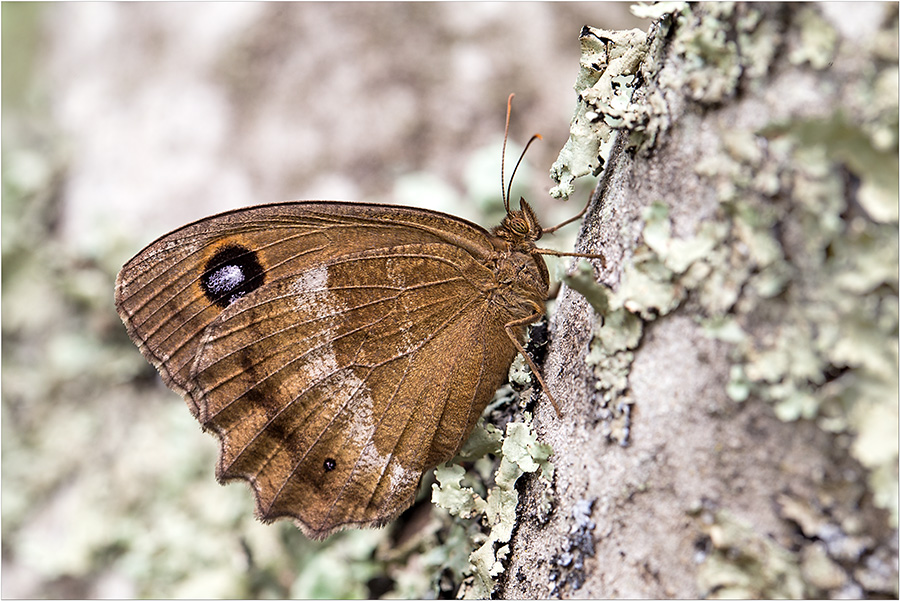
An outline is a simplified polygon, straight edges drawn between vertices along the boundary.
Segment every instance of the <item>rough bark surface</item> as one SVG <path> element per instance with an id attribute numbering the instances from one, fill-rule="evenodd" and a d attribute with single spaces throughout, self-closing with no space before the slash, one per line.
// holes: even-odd
<path id="1" fill-rule="evenodd" d="M 593 368 L 586 362 L 597 315 L 581 295 L 564 287 L 552 325 L 552 341 L 544 369 L 545 378 L 562 406 L 564 417 L 558 420 L 549 405 L 540 406 L 535 422 L 540 437 L 555 449 L 555 508 L 548 520 L 542 519 L 535 501 L 545 486 L 534 477 L 526 485 L 507 570 L 497 595 L 504 598 L 581 597 L 696 597 L 736 594 L 743 596 L 861 596 L 897 594 L 896 532 L 886 511 L 874 507 L 864 484 L 868 471 L 849 455 L 847 435 L 826 432 L 813 420 L 782 421 L 771 404 L 752 396 L 740 404 L 728 397 L 731 344 L 709 338 L 700 322 L 708 315 L 691 294 L 671 313 L 646 323 L 629 373 L 630 433 L 626 447 L 608 439 L 611 408 L 602 402 Z M 729 16 L 715 15 L 725 26 L 725 39 L 737 38 L 735 23 L 759 7 L 762 27 L 770 28 L 777 43 L 765 74 L 751 79 L 746 64 L 737 88 L 718 103 L 688 99 L 688 88 L 670 85 L 691 68 L 676 46 L 676 38 L 701 29 L 708 15 L 672 20 L 656 33 L 659 53 L 656 75 L 637 95 L 663 94 L 670 124 L 651 150 L 628 151 L 622 131 L 581 232 L 579 250 L 602 253 L 607 261 L 599 279 L 615 290 L 640 241 L 645 211 L 657 201 L 667 206 L 674 238 L 693 235 L 702 223 L 723 211 L 715 180 L 699 175 L 696 166 L 722 150 L 722 138 L 734 130 L 759 131 L 773 122 L 831 115 L 842 106 L 841 90 L 857 84 L 861 71 L 860 44 L 895 17 L 873 6 L 869 25 L 830 25 L 840 36 L 832 63 L 821 70 L 788 58 L 800 41 L 805 7 L 737 6 Z M 792 503 L 816 508 L 839 525 L 843 516 L 854 516 L 858 524 L 855 533 L 842 532 L 845 542 L 865 540 L 864 550 L 841 555 L 822 532 L 791 510 Z M 760 337 L 766 329 L 762 311 L 744 329 Z M 736 557 L 729 574 L 717 561 L 724 549 Z M 868 579 L 864 568 L 879 561 L 883 580 Z M 743 533 L 727 541 L 729 531 Z M 789 233 L 782 246 L 792 247 Z"/>

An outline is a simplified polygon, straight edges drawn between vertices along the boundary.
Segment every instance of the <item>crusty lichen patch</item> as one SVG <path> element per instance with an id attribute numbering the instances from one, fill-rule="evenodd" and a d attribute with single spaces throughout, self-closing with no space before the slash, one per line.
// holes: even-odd
<path id="1" fill-rule="evenodd" d="M 870 480 L 877 505 L 889 509 L 897 525 L 897 405 L 898 251 L 897 218 L 881 208 L 888 196 L 896 206 L 896 146 L 891 154 L 879 151 L 859 129 L 846 126 L 842 112 L 814 121 L 797 120 L 768 128 L 769 166 L 781 164 L 779 189 L 768 194 L 737 185 L 741 200 L 732 202 L 735 207 L 734 231 L 747 248 L 750 268 L 737 309 L 738 318 L 755 334 L 739 340 L 731 385 L 737 400 L 749 394 L 773 402 L 777 416 L 785 420 L 814 419 L 828 431 L 853 433 L 852 455 L 872 471 Z M 856 148 L 863 161 L 843 157 L 848 145 Z M 860 181 L 858 192 L 847 194 L 847 177 Z M 871 173 L 885 169 L 894 173 L 892 179 Z M 737 160 L 738 169 L 749 171 L 753 166 Z"/>
<path id="2" fill-rule="evenodd" d="M 699 551 L 702 560 L 697 576 L 700 597 L 714 599 L 739 598 L 805 598 L 806 587 L 801 571 L 794 554 L 725 511 L 719 511 L 703 516 L 704 530 L 708 537 L 708 549 Z"/>
<path id="3" fill-rule="evenodd" d="M 639 30 L 611 31 L 585 27 L 580 37 L 582 46 L 581 70 L 574 87 L 579 97 L 570 127 L 570 137 L 551 169 L 551 177 L 559 184 L 550 191 L 551 196 L 566 198 L 573 192 L 573 179 L 587 175 L 598 175 L 605 166 L 617 132 L 627 134 L 626 146 L 644 154 L 652 150 L 659 136 L 672 125 L 666 91 L 674 90 L 696 102 L 707 105 L 717 105 L 734 96 L 742 82 L 753 87 L 767 74 L 780 42 L 778 25 L 773 19 L 763 19 L 759 11 L 752 9 L 736 11 L 733 2 L 705 4 L 702 19 L 686 2 L 660 2 L 650 6 L 639 4 L 631 7 L 635 16 L 657 19 L 648 34 Z M 657 73 L 668 34 L 673 28 L 677 33 L 668 46 L 681 67 Z M 817 52 L 799 53 L 797 59 L 820 64 L 829 48 L 822 38 L 811 35 L 818 43 Z M 652 80 L 660 85 L 644 87 L 643 83 Z M 734 37 L 726 36 L 726 31 L 734 31 Z"/>
<path id="4" fill-rule="evenodd" d="M 783 492 L 776 499 L 777 512 L 784 519 L 795 524 L 798 534 L 795 540 L 777 540 L 763 534 L 727 511 L 704 506 L 702 502 L 691 512 L 699 522 L 706 537 L 695 544 L 695 560 L 699 563 L 697 577 L 700 597 L 713 599 L 734 598 L 835 598 L 890 597 L 896 595 L 896 551 L 877 546 L 873 538 L 862 532 L 858 513 L 837 508 L 833 496 L 856 496 L 865 493 L 857 486 L 843 482 L 835 489 L 825 488 L 818 498 L 809 500 Z M 791 547 L 797 539 L 805 541 L 799 551 Z"/>
<path id="5" fill-rule="evenodd" d="M 493 475 L 493 485 L 485 486 L 490 480 L 489 474 L 484 474 L 480 482 L 467 481 L 471 476 L 459 465 L 450 464 L 439 467 L 435 470 L 436 483 L 432 486 L 432 501 L 455 516 L 467 520 L 467 535 L 457 541 L 469 547 L 468 564 L 461 573 L 456 574 L 463 582 L 459 595 L 465 598 L 489 598 L 494 588 L 497 577 L 505 570 L 503 562 L 509 552 L 508 544 L 516 523 L 519 494 L 515 487 L 520 475 L 539 471 L 548 488 L 552 482 L 553 466 L 548 460 L 553 451 L 548 445 L 538 442 L 530 423 L 530 416 L 526 414 L 525 422 L 508 422 L 505 435 L 491 425 L 479 425 L 459 454 L 459 458 L 471 460 L 491 454 L 500 457 L 499 465 Z M 544 505 L 550 501 L 545 498 Z"/>
<path id="6" fill-rule="evenodd" d="M 580 37 L 582 51 L 581 70 L 574 87 L 580 99 L 570 126 L 570 137 L 551 169 L 551 176 L 559 185 L 550 191 L 551 197 L 566 198 L 574 192 L 573 180 L 584 175 L 597 175 L 603 167 L 611 149 L 614 130 L 634 128 L 638 116 L 630 107 L 639 69 L 647 50 L 647 34 L 641 30 L 613 31 L 584 27 Z"/>

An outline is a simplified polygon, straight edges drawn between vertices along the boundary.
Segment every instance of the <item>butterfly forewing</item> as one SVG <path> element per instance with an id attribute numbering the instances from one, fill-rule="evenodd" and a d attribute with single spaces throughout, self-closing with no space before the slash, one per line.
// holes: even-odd
<path id="1" fill-rule="evenodd" d="M 183 393 L 197 419 L 221 438 L 218 477 L 247 479 L 256 493 L 258 513 L 266 521 L 283 516 L 297 518 L 306 533 L 318 539 L 345 525 L 381 525 L 411 504 L 423 471 L 451 457 L 464 441 L 495 389 L 501 384 L 516 351 L 503 326 L 529 316 L 546 294 L 546 282 L 515 290 L 498 282 L 498 272 L 519 274 L 534 263 L 534 273 L 542 273 L 533 256 L 522 254 L 498 267 L 497 239 L 470 223 L 421 209 L 348 203 L 285 203 L 236 211 L 195 223 L 154 242 L 121 270 L 117 287 L 117 305 L 132 337 L 173 388 Z"/>
<path id="2" fill-rule="evenodd" d="M 262 282 L 314 266 L 332 258 L 376 248 L 412 243 L 435 242 L 457 245 L 476 253 L 490 249 L 487 232 L 473 224 L 431 211 L 361 203 L 295 202 L 266 205 L 238 210 L 201 220 L 168 234 L 150 245 L 124 266 L 117 280 L 116 305 L 129 333 L 145 356 L 159 369 L 167 384 L 182 394 L 195 414 L 197 409 L 191 399 L 192 384 L 189 372 L 203 331 L 223 310 L 204 296 L 201 277 L 216 256 L 229 247 L 248 249 L 259 262 L 264 274 Z"/>

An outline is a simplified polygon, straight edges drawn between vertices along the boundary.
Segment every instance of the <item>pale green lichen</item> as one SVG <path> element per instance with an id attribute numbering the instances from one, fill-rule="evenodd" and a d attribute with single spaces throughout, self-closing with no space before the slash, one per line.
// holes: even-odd
<path id="1" fill-rule="evenodd" d="M 733 343 L 731 378 L 726 393 L 739 402 L 752 395 L 773 403 L 776 415 L 783 420 L 815 419 L 828 431 L 851 431 L 856 437 L 850 452 L 871 471 L 870 479 L 877 505 L 888 508 L 896 520 L 897 510 L 897 287 L 898 245 L 896 223 L 883 224 L 883 213 L 869 220 L 859 215 L 848 222 L 841 217 L 847 209 L 839 171 L 828 147 L 838 143 L 821 132 L 835 132 L 836 138 L 862 144 L 857 134 L 848 134 L 841 115 L 834 116 L 837 123 L 820 123 L 811 148 L 807 124 L 766 128 L 766 132 L 780 131 L 789 141 L 773 139 L 767 159 L 762 162 L 752 143 L 734 141 L 753 134 L 733 132 L 722 139 L 725 150 L 696 168 L 718 188 L 725 211 L 718 220 L 701 224 L 693 238 L 672 239 L 666 206 L 654 203 L 644 214 L 643 243 L 634 250 L 635 262 L 624 270 L 621 287 L 610 296 L 610 308 L 624 308 L 646 320 L 668 313 L 692 293 L 707 313 L 706 330 L 710 336 Z M 607 377 L 620 395 L 627 387 L 627 361 L 610 368 L 615 356 L 605 352 L 595 339 L 588 363 L 603 368 L 594 373 Z M 773 171 L 773 163 L 792 166 L 779 175 L 785 190 L 761 184 L 755 173 Z M 775 233 L 777 226 L 791 233 L 790 261 Z M 764 322 L 765 336 L 748 336 L 742 323 Z M 846 165 L 863 180 L 870 166 L 847 160 Z M 887 164 L 872 149 L 859 150 L 881 169 Z M 793 210 L 772 200 L 791 194 Z M 607 328 L 603 335 L 614 340 Z"/>
<path id="2" fill-rule="evenodd" d="M 707 256 L 724 237 L 723 229 L 719 224 L 708 222 L 702 223 L 696 236 L 689 239 L 683 239 L 673 238 L 671 232 L 671 224 L 668 218 L 668 208 L 661 203 L 653 203 L 645 213 L 644 220 L 643 238 L 644 242 L 663 262 L 664 268 L 670 272 L 666 277 L 674 276 L 683 274 L 698 261 Z"/>
<path id="3" fill-rule="evenodd" d="M 795 65 L 809 64 L 815 69 L 824 69 L 830 65 L 833 60 L 838 39 L 837 34 L 834 30 L 816 9 L 812 8 L 799 9 L 796 22 L 799 28 L 800 40 L 791 49 L 788 53 L 788 60 Z"/>
<path id="4" fill-rule="evenodd" d="M 659 19 L 667 15 L 676 14 L 687 8 L 687 2 L 679 1 L 663 1 L 650 4 L 645 4 L 641 2 L 630 6 L 630 12 L 638 18 Z"/>
<path id="5" fill-rule="evenodd" d="M 719 104 L 735 95 L 739 85 L 745 83 L 754 89 L 768 71 L 780 43 L 777 20 L 763 18 L 763 12 L 750 5 L 737 6 L 730 2 L 702 4 L 702 13 L 688 5 L 675 13 L 677 35 L 672 39 L 671 46 L 673 53 L 682 63 L 679 68 L 664 71 L 659 81 L 660 87 L 675 89 L 701 104 Z"/>
<path id="6" fill-rule="evenodd" d="M 875 196 L 893 195 L 896 209 L 897 149 L 891 162 L 887 152 L 877 151 L 859 129 L 850 126 L 841 112 L 831 117 L 774 126 L 765 129 L 769 137 L 778 135 L 789 144 L 776 146 L 771 160 L 792 167 L 781 174 L 785 191 L 792 193 L 794 211 L 776 218 L 782 229 L 794 234 L 785 242 L 790 245 L 790 261 L 773 236 L 775 217 L 759 218 L 772 205 L 753 205 L 751 190 L 739 187 L 745 197 L 735 222 L 737 236 L 749 246 L 751 266 L 758 274 L 747 279 L 749 293 L 741 307 L 745 314 L 764 318 L 768 322 L 766 338 L 748 338 L 737 344 L 741 370 L 734 372 L 733 390 L 748 386 L 753 395 L 774 402 L 776 414 L 783 419 L 817 419 L 829 431 L 851 431 L 856 437 L 850 452 L 870 470 L 876 504 L 889 509 L 897 523 L 897 333 L 898 245 L 896 217 L 863 201 L 863 189 L 878 190 Z M 860 179 L 859 207 L 866 213 L 847 217 L 841 165 Z M 775 274 L 776 284 L 760 282 L 767 271 Z M 769 307 L 763 303 L 775 292 L 784 295 Z M 752 168 L 739 163 L 741 169 Z"/>
<path id="7" fill-rule="evenodd" d="M 749 83 L 751 87 L 756 88 L 763 83 L 762 78 L 768 71 L 778 49 L 779 25 L 774 19 L 764 19 L 761 12 L 745 5 L 748 10 L 741 12 L 738 16 L 736 24 L 737 38 L 737 46 L 740 50 L 739 56 L 742 70 L 742 79 Z"/>
<path id="8" fill-rule="evenodd" d="M 598 318 L 593 329 L 587 363 L 592 366 L 600 401 L 598 409 L 606 422 L 601 431 L 610 439 L 622 444 L 627 444 L 631 404 L 628 378 L 635 351 L 641 340 L 645 322 L 666 315 L 682 303 L 688 291 L 701 286 L 711 270 L 704 263 L 711 251 L 724 237 L 724 227 L 715 223 L 703 223 L 694 239 L 677 239 L 672 237 L 667 207 L 661 203 L 653 203 L 643 214 L 644 221 L 642 243 L 635 248 L 632 262 L 624 267 L 619 286 L 614 292 L 602 284 L 588 282 L 589 273 L 583 266 L 565 279 L 566 283 L 583 292 L 592 303 Z"/>
<path id="9" fill-rule="evenodd" d="M 610 289 L 595 280 L 593 267 L 587 261 L 579 261 L 571 273 L 564 273 L 561 277 L 562 281 L 585 298 L 598 315 L 605 315 L 609 310 Z"/>
<path id="10" fill-rule="evenodd" d="M 526 422 L 509 422 L 501 444 L 498 430 L 485 429 L 486 433 L 473 435 L 474 443 L 468 443 L 461 454 L 471 458 L 475 447 L 501 457 L 499 466 L 493 476 L 494 484 L 482 495 L 466 479 L 466 471 L 458 465 L 444 465 L 434 470 L 437 483 L 432 486 L 432 501 L 458 518 L 470 520 L 469 563 L 462 576 L 466 577 L 460 592 L 466 598 L 488 598 L 493 590 L 497 576 L 504 571 L 503 561 L 509 551 L 508 543 L 517 520 L 518 492 L 515 487 L 520 475 L 540 471 L 540 476 L 548 485 L 552 483 L 553 467 L 549 460 L 552 450 L 548 445 L 538 442 L 530 424 L 530 417 L 526 415 Z M 482 533 L 482 527 L 487 528 L 487 534 Z"/>
<path id="11" fill-rule="evenodd" d="M 659 135 L 672 125 L 665 93 L 671 89 L 703 104 L 718 104 L 734 95 L 742 80 L 752 85 L 768 72 L 777 46 L 778 27 L 770 20 L 763 19 L 760 11 L 752 8 L 736 9 L 732 2 L 705 4 L 702 18 L 685 2 L 663 2 L 650 6 L 632 6 L 635 16 L 657 19 L 648 35 L 638 30 L 619 32 L 585 28 L 582 33 L 581 71 L 575 83 L 578 100 L 570 128 L 570 137 L 551 169 L 551 177 L 560 184 L 550 191 L 553 197 L 566 197 L 573 192 L 573 179 L 587 175 L 598 175 L 603 168 L 612 148 L 616 131 L 628 133 L 625 146 L 644 154 L 652 149 Z M 682 64 L 680 68 L 657 72 L 667 45 Z M 679 32 L 669 44 L 666 38 L 673 27 Z M 658 85 L 642 90 L 640 84 L 654 80 Z M 734 29 L 737 39 L 729 39 L 725 32 Z"/>
<path id="12" fill-rule="evenodd" d="M 736 41 L 729 39 L 726 33 L 733 28 L 727 23 L 735 12 L 733 2 L 705 4 L 702 16 L 693 12 L 689 6 L 679 13 L 677 26 L 679 33 L 672 41 L 672 49 L 684 62 L 684 67 L 678 74 L 678 85 L 692 100 L 708 104 L 719 103 L 734 95 L 741 75 L 742 65 Z"/>
<path id="13" fill-rule="evenodd" d="M 768 136 L 787 135 L 801 147 L 817 153 L 822 151 L 830 161 L 846 164 L 849 169 L 860 177 L 859 201 L 870 218 L 879 223 L 889 223 L 898 221 L 898 171 L 896 148 L 880 148 L 877 133 L 867 130 L 850 121 L 841 111 L 824 118 L 801 120 L 783 124 L 774 124 L 763 132 Z M 807 161 L 816 161 L 819 157 L 814 156 Z M 895 119 L 891 125 L 896 127 Z"/>
<path id="14" fill-rule="evenodd" d="M 716 599 L 743 598 L 803 598 L 807 596 L 807 588 L 799 564 L 791 551 L 780 546 L 772 539 L 723 510 L 710 515 L 701 522 L 710 542 L 710 550 L 702 563 L 698 566 L 697 581 L 701 598 Z"/>
<path id="15" fill-rule="evenodd" d="M 579 99 L 570 127 L 570 137 L 551 169 L 551 176 L 559 185 L 550 190 L 550 195 L 556 198 L 566 198 L 574 192 L 573 179 L 587 175 L 597 175 L 603 167 L 612 147 L 613 132 L 618 129 L 633 129 L 641 117 L 632 110 L 631 100 L 640 66 L 648 50 L 646 33 L 636 29 L 627 31 L 611 31 L 585 27 L 580 37 L 582 49 L 581 70 L 574 86 Z"/>

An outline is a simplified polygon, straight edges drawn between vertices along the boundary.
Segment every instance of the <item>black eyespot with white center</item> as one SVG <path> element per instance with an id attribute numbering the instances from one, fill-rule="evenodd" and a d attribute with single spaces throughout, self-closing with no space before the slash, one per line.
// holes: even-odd
<path id="1" fill-rule="evenodd" d="M 325 472 L 333 471 L 336 467 L 336 460 L 332 458 L 325 458 L 323 465 Z"/>
<path id="2" fill-rule="evenodd" d="M 255 252 L 243 246 L 234 245 L 221 248 L 213 257 L 209 259 L 201 276 L 201 287 L 207 299 L 224 309 L 243 296 L 262 286 L 264 282 L 264 272 Z"/>

